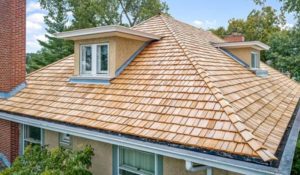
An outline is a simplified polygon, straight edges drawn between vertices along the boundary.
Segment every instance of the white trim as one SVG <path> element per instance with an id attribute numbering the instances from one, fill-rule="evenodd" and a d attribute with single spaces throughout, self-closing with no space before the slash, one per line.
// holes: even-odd
<path id="1" fill-rule="evenodd" d="M 34 119 L 16 115 L 10 114 L 4 112 L 0 112 L 0 119 L 11 121 L 18 123 L 34 126 L 45 129 L 57 132 L 65 132 L 75 136 L 111 144 L 114 145 L 118 145 L 130 148 L 144 151 L 154 153 L 159 155 L 171 157 L 184 160 L 192 161 L 192 162 L 205 165 L 243 174 L 255 174 L 259 175 L 276 174 L 278 173 L 278 169 L 276 168 L 260 165 L 243 161 L 236 160 L 197 152 L 178 148 L 171 147 L 167 145 L 158 144 L 149 142 L 141 141 L 140 140 L 123 137 L 122 136 L 103 133 L 93 130 L 86 129 L 62 124 L 55 123 L 43 120 Z"/>
<path id="2" fill-rule="evenodd" d="M 131 29 L 121 26 L 100 26 L 102 27 L 97 27 L 93 28 L 83 29 L 71 31 L 58 33 L 57 33 L 53 35 L 57 38 L 64 39 L 68 39 L 73 40 L 82 39 L 85 37 L 92 38 L 100 35 L 101 34 L 109 34 L 105 36 L 117 36 L 118 33 L 131 37 L 130 36 L 140 37 L 141 38 L 153 40 L 160 40 L 161 37 L 157 35 L 152 34 Z"/>
<path id="3" fill-rule="evenodd" d="M 259 41 L 246 41 L 244 42 L 231 42 L 217 43 L 213 43 L 213 46 L 219 48 L 244 48 L 249 47 L 259 50 L 269 50 L 270 48 L 271 47 Z"/>

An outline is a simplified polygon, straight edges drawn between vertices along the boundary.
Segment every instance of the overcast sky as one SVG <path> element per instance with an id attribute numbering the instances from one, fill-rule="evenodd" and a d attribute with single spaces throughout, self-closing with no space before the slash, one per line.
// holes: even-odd
<path id="1" fill-rule="evenodd" d="M 206 29 L 212 28 L 216 28 L 222 26 L 226 27 L 229 19 L 234 18 L 241 18 L 245 19 L 252 9 L 259 9 L 259 7 L 254 4 L 252 0 L 166 0 L 170 8 L 170 14 L 177 19 L 190 24 Z M 40 49 L 40 45 L 38 44 L 37 40 L 46 40 L 45 36 L 44 36 L 46 32 L 44 23 L 43 18 L 46 13 L 45 11 L 41 9 L 38 0 L 27 0 L 27 53 L 31 52 L 35 52 Z M 271 5 L 274 8 L 279 10 L 281 5 L 278 0 L 269 0 L 267 5 Z M 287 18 L 287 22 L 290 27 L 295 23 L 292 13 Z"/>

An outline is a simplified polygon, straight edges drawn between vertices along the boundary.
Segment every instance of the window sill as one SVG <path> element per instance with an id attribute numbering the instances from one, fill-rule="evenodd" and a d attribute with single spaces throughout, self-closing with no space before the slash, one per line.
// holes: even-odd
<path id="1" fill-rule="evenodd" d="M 70 84 L 71 83 L 82 84 L 94 84 L 109 85 L 112 78 L 107 75 L 95 75 L 97 76 L 89 75 L 81 75 L 79 76 L 74 76 L 69 79 Z"/>

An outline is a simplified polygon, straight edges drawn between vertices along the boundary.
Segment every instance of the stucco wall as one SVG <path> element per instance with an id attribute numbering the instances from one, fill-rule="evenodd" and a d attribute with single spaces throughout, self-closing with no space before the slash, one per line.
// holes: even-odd
<path id="1" fill-rule="evenodd" d="M 112 173 L 112 145 L 100 142 L 98 142 L 81 138 L 77 137 L 72 137 L 73 142 L 72 146 L 74 150 L 79 150 L 83 149 L 85 145 L 91 145 L 94 150 L 95 155 L 92 160 L 93 163 L 91 168 L 91 172 L 95 175 L 111 175 Z M 59 146 L 59 134 L 56 132 L 54 132 L 46 130 L 44 136 L 45 136 L 44 140 L 45 145 L 49 145 L 50 150 L 51 149 Z"/>
<path id="2" fill-rule="evenodd" d="M 185 168 L 185 161 L 168 157 L 164 157 L 163 160 L 163 175 L 206 175 L 206 171 L 190 172 L 188 172 Z M 213 175 L 239 175 L 239 174 L 227 171 L 214 168 L 213 169 L 212 171 Z"/>
<path id="3" fill-rule="evenodd" d="M 141 48 L 144 43 L 143 41 L 139 41 L 130 39 L 120 38 L 116 38 L 116 69 L 117 69 L 121 66 L 140 48 Z"/>
<path id="4" fill-rule="evenodd" d="M 251 66 L 251 52 L 255 52 L 259 54 L 260 54 L 260 51 L 256 50 L 257 49 L 247 48 L 239 48 L 235 49 L 228 49 L 228 51 L 229 51 L 236 56 L 242 60 L 250 66 Z"/>
<path id="5" fill-rule="evenodd" d="M 94 156 L 92 161 L 93 163 L 91 170 L 94 175 L 112 175 L 112 145 L 104 143 L 77 137 L 72 137 L 73 145 L 72 144 L 73 149 L 78 150 L 82 149 L 86 145 L 91 145 L 94 149 L 95 156 Z M 184 160 L 181 160 L 168 157 L 163 157 L 163 175 L 206 175 L 206 171 L 201 171 L 192 173 L 185 170 L 185 164 Z M 59 133 L 46 130 L 45 133 L 44 143 L 49 146 L 50 149 L 54 148 L 59 146 Z M 223 170 L 217 169 L 213 169 L 213 175 L 239 175 L 236 173 L 230 172 Z"/>
<path id="6" fill-rule="evenodd" d="M 82 45 L 89 44 L 93 44 L 108 43 L 109 45 L 109 77 L 113 78 L 114 76 L 115 78 L 115 71 L 139 49 L 144 43 L 143 41 L 139 41 L 131 39 L 127 39 L 118 37 L 110 37 L 108 38 L 91 39 L 85 40 L 81 40 L 75 41 L 74 52 L 75 60 L 75 64 L 74 75 L 76 76 L 80 74 L 80 46 Z"/>

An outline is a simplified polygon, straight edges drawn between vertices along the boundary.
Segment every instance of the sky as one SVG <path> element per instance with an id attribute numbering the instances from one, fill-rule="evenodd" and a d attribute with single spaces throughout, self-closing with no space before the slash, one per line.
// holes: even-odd
<path id="1" fill-rule="evenodd" d="M 165 0 L 169 6 L 170 9 L 169 12 L 173 17 L 179 20 L 193 25 L 199 27 L 206 29 L 212 28 L 216 28 L 221 26 L 226 27 L 230 19 L 235 18 L 241 19 L 246 19 L 249 13 L 254 9 L 259 9 L 260 7 L 256 5 L 252 0 Z M 46 32 L 45 27 L 46 27 L 43 21 L 47 11 L 42 10 L 37 0 L 27 0 L 27 22 L 26 26 L 27 32 L 27 47 L 26 49 L 27 53 L 39 51 L 40 46 L 37 40 L 45 41 L 46 40 L 45 36 Z M 280 9 L 281 3 L 277 0 L 268 0 L 267 4 L 278 10 Z M 287 14 L 287 25 L 292 26 L 295 22 L 292 14 Z"/>

